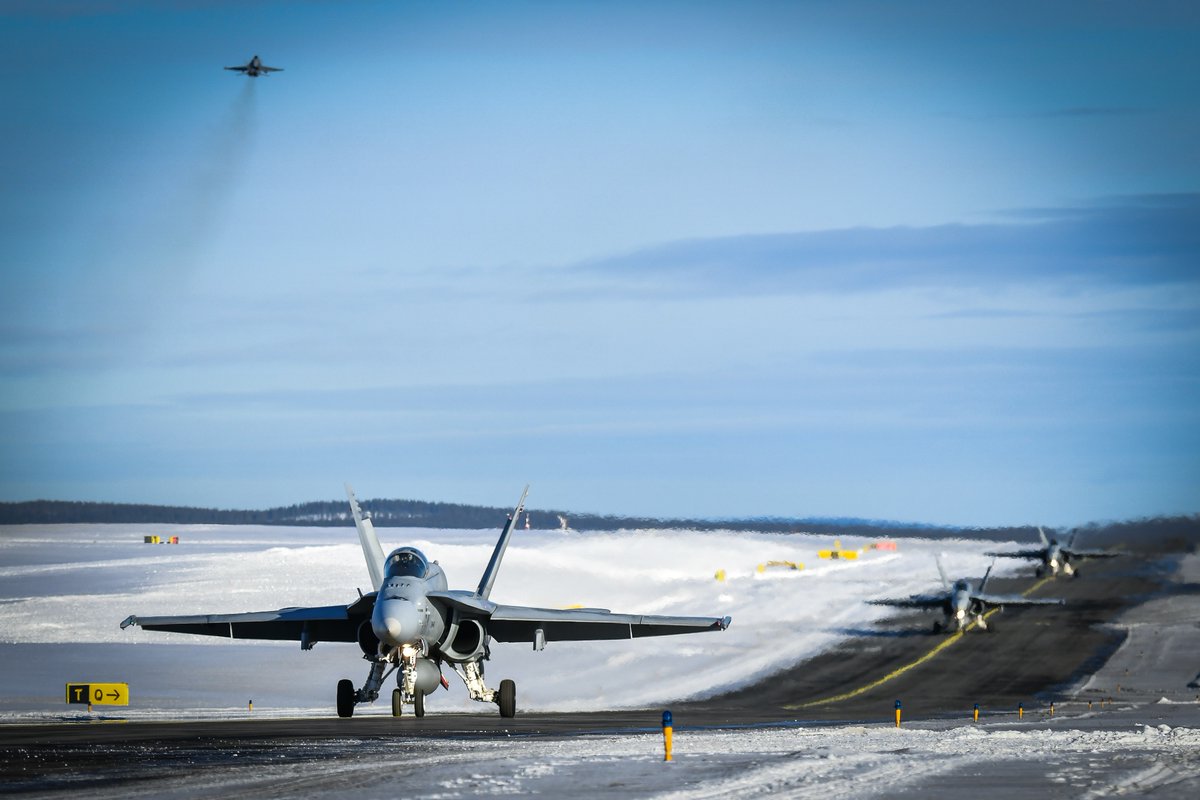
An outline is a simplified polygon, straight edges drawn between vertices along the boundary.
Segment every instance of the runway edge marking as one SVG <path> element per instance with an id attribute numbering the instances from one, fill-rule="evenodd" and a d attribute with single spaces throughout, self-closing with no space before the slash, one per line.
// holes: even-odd
<path id="1" fill-rule="evenodd" d="M 786 710 L 798 710 L 811 707 L 836 703 L 855 697 L 880 686 L 935 657 L 938 653 L 958 641 L 968 631 L 976 626 L 973 621 L 964 631 L 954 633 L 948 638 L 917 659 L 901 667 L 870 683 L 845 693 L 824 699 L 782 706 Z M 1028 596 L 1050 580 L 1052 576 L 1047 576 L 1040 580 L 1024 592 L 1021 596 Z M 985 620 L 998 612 L 1000 608 L 993 608 L 984 615 Z"/>

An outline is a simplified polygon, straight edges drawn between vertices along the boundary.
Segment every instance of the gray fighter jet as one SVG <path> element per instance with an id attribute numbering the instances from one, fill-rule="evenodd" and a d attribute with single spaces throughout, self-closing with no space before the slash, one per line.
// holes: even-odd
<path id="1" fill-rule="evenodd" d="M 963 632 L 972 621 L 982 630 L 995 633 L 996 625 L 986 620 L 984 615 L 990 608 L 1011 605 L 1063 605 L 1062 599 L 1033 599 L 1018 595 L 1001 595 L 987 594 L 985 590 L 993 565 L 989 566 L 977 588 L 973 588 L 969 579 L 960 579 L 950 584 L 939 557 L 936 561 L 945 592 L 940 593 L 911 595 L 907 598 L 870 600 L 870 604 L 922 609 L 926 610 L 939 609 L 943 612 L 943 619 L 933 623 L 933 633 L 939 633 L 954 626 L 956 631 Z"/>
<path id="2" fill-rule="evenodd" d="M 257 77 L 260 75 L 269 75 L 269 73 L 277 71 L 283 71 L 283 69 L 263 65 L 258 55 L 254 55 L 247 64 L 239 66 L 229 66 L 224 68 L 227 70 L 238 71 L 249 77 Z"/>
<path id="3" fill-rule="evenodd" d="M 1041 562 L 1036 570 L 1036 574 L 1040 579 L 1048 571 L 1056 578 L 1060 570 L 1067 576 L 1079 577 L 1079 571 L 1071 562 L 1086 559 L 1117 557 L 1124 554 L 1116 551 L 1086 550 L 1075 548 L 1073 544 L 1079 531 L 1073 531 L 1065 544 L 1060 544 L 1057 538 L 1049 540 L 1040 525 L 1038 531 L 1042 544 L 1041 548 L 1017 551 L 987 553 L 988 556 L 1037 560 Z"/>
<path id="4" fill-rule="evenodd" d="M 476 590 L 448 590 L 444 570 L 414 547 L 400 547 L 385 558 L 369 516 L 362 512 L 350 486 L 345 487 L 370 576 L 376 590 L 348 605 L 308 608 L 287 608 L 267 612 L 185 616 L 127 617 L 120 626 L 138 625 L 144 629 L 236 638 L 299 641 L 302 650 L 310 650 L 318 641 L 357 642 L 371 666 L 365 684 L 357 690 L 348 678 L 338 682 L 336 706 L 339 717 L 351 717 L 356 704 L 376 700 L 387 678 L 398 669 L 397 687 L 392 694 L 392 715 L 401 717 L 404 704 L 413 704 L 416 717 L 425 715 L 425 697 L 440 685 L 449 688 L 441 669 L 446 663 L 461 677 L 472 700 L 497 703 L 501 717 L 515 716 L 515 682 L 503 679 L 496 691 L 485 686 L 483 662 L 490 658 L 489 641 L 532 643 L 535 650 L 542 650 L 547 642 L 617 639 L 723 630 L 730 624 L 730 617 L 693 617 L 616 614 L 604 609 L 549 609 L 496 604 L 489 597 L 502 559 L 523 508 L 528 488 L 505 525 Z"/>

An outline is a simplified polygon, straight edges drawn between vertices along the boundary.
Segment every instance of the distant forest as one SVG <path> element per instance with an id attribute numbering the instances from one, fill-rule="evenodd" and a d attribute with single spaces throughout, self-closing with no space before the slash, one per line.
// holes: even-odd
<path id="1" fill-rule="evenodd" d="M 306 526 L 347 526 L 353 524 L 347 501 L 320 501 L 262 510 L 231 510 L 149 505 L 37 500 L 0 503 L 0 525 L 88 523 L 129 524 L 204 524 Z M 559 529 L 561 515 L 573 530 L 631 530 L 661 528 L 703 530 L 743 530 L 777 533 L 808 533 L 863 537 L 980 538 L 1037 542 L 1037 528 L 1030 526 L 971 528 L 915 524 L 848 518 L 667 519 L 573 513 L 564 511 L 528 509 L 528 524 L 535 529 Z M 373 499 L 360 503 L 378 527 L 408 527 L 460 529 L 500 529 L 512 509 L 410 500 Z M 1200 539 L 1200 514 L 1088 525 L 1081 529 L 1093 543 L 1149 538 L 1162 542 L 1169 541 L 1193 550 Z"/>

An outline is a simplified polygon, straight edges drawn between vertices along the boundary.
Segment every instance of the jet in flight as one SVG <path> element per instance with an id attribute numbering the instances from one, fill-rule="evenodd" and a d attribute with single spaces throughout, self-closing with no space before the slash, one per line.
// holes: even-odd
<path id="1" fill-rule="evenodd" d="M 257 77 L 260 75 L 269 75 L 269 73 L 277 71 L 283 71 L 283 68 L 277 68 L 264 65 L 258 55 L 254 55 L 247 64 L 239 66 L 228 66 L 224 69 L 231 70 L 240 72 L 249 77 Z"/>
<path id="2" fill-rule="evenodd" d="M 954 626 L 957 632 L 962 632 L 973 622 L 984 631 L 995 632 L 996 626 L 986 620 L 985 615 L 990 608 L 1008 605 L 1063 605 L 1062 599 L 1033 599 L 1018 595 L 1001 595 L 987 594 L 985 590 L 993 565 L 989 566 L 977 588 L 973 587 L 969 579 L 960 579 L 950 583 L 939 558 L 937 564 L 944 591 L 939 593 L 911 595 L 907 598 L 869 600 L 870 604 L 922 609 L 926 610 L 939 609 L 943 612 L 943 619 L 933 623 L 933 633 L 940 633 Z"/>
<path id="3" fill-rule="evenodd" d="M 292 607 L 268 612 L 183 616 L 130 616 L 121 623 L 122 629 L 134 624 L 144 629 L 236 638 L 299 641 L 302 650 L 310 650 L 318 641 L 357 642 L 370 666 L 366 682 L 357 690 L 348 678 L 337 685 L 336 706 L 339 717 L 352 717 L 356 704 L 376 701 L 387 678 L 397 670 L 397 687 L 392 693 L 392 714 L 401 717 L 404 705 L 411 704 L 417 717 L 425 716 L 425 697 L 440 685 L 449 688 L 441 668 L 447 664 L 462 679 L 472 700 L 498 704 L 501 717 L 515 716 L 515 682 L 505 679 L 493 690 L 484 683 L 484 662 L 490 658 L 489 642 L 528 642 L 541 651 L 547 642 L 622 639 L 727 629 L 731 618 L 617 614 L 604 609 L 550 609 L 497 604 L 489 599 L 502 559 L 524 507 L 528 486 L 503 528 L 476 589 L 450 591 L 442 568 L 413 546 L 398 547 L 385 558 L 369 515 L 362 512 L 350 486 L 345 486 L 372 584 L 377 589 L 347 605 L 304 608 Z"/>
<path id="4" fill-rule="evenodd" d="M 1124 554 L 1112 551 L 1076 549 L 1073 544 L 1079 531 L 1072 532 L 1065 545 L 1060 543 L 1057 539 L 1048 539 L 1040 525 L 1038 531 L 1042 544 L 1041 548 L 1017 551 L 987 553 L 988 556 L 1037 560 L 1041 562 L 1035 571 L 1038 578 L 1043 577 L 1048 571 L 1056 578 L 1060 570 L 1067 576 L 1079 577 L 1080 571 L 1071 562 L 1092 558 L 1110 558 L 1119 556 Z"/>

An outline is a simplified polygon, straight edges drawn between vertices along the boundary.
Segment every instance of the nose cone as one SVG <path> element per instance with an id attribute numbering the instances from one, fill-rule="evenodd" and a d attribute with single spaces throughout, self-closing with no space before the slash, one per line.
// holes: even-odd
<path id="1" fill-rule="evenodd" d="M 381 642 L 395 646 L 416 642 L 421 632 L 421 617 L 412 601 L 397 599 L 385 599 L 377 601 L 372 618 L 372 629 Z"/>

